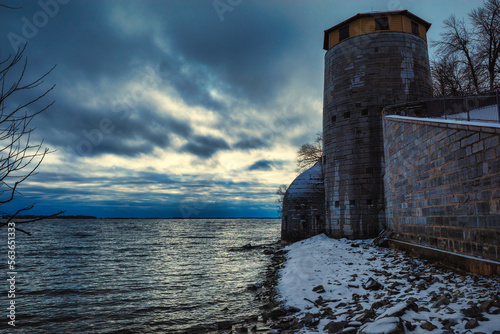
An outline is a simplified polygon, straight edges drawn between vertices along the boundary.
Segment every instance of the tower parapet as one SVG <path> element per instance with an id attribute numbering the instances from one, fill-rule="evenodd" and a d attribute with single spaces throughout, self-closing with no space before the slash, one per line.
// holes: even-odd
<path id="1" fill-rule="evenodd" d="M 406 10 L 401 11 L 381 12 L 358 14 L 324 31 L 324 42 L 323 49 L 327 51 L 334 46 L 344 40 L 363 35 L 382 32 L 404 32 L 413 34 L 421 37 L 427 42 L 427 32 L 431 24 Z"/>

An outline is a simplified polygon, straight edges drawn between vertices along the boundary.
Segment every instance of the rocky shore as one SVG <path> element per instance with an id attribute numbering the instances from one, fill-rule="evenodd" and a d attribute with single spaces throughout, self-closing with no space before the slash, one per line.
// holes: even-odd
<path id="1" fill-rule="evenodd" d="M 277 290 L 284 311 L 294 307 L 293 313 L 289 312 L 270 327 L 280 333 L 357 333 L 362 334 L 389 333 L 393 334 L 414 333 L 453 333 L 500 334 L 500 279 L 496 277 L 483 277 L 456 273 L 406 255 L 398 251 L 373 246 L 370 241 L 333 240 L 321 235 L 287 247 L 287 264 L 280 272 Z"/>
<path id="2" fill-rule="evenodd" d="M 215 333 L 343 333 L 376 334 L 381 333 L 400 334 L 404 333 L 487 334 L 500 334 L 500 279 L 496 277 L 483 277 L 457 273 L 408 256 L 401 252 L 374 246 L 368 241 L 333 240 L 322 235 L 294 244 L 283 249 L 276 247 L 267 251 L 273 251 L 272 263 L 267 270 L 266 278 L 261 286 L 248 287 L 255 290 L 255 298 L 263 302 L 260 315 L 238 323 L 227 323 Z"/>

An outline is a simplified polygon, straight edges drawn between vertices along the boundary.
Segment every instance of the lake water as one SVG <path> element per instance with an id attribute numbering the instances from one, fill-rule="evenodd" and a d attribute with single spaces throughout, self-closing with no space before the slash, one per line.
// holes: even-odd
<path id="1" fill-rule="evenodd" d="M 254 293 L 247 289 L 248 285 L 261 282 L 271 255 L 263 254 L 263 248 L 241 249 L 246 244 L 263 245 L 276 243 L 279 239 L 280 221 L 275 219 L 230 219 L 208 220 L 128 219 L 108 220 L 49 220 L 21 226 L 33 236 L 16 231 L 15 286 L 15 298 L 8 298 L 7 229 L 2 227 L 0 235 L 4 259 L 0 261 L 0 269 L 5 283 L 0 301 L 3 314 L 0 319 L 0 332 L 12 332 L 8 323 L 9 301 L 15 300 L 16 333 L 195 333 L 220 321 L 238 319 L 258 314 L 258 301 L 254 301 Z"/>

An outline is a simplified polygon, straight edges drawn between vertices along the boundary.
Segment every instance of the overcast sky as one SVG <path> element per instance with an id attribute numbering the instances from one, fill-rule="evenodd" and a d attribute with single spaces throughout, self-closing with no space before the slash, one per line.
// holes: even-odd
<path id="1" fill-rule="evenodd" d="M 470 0 L 308 1 L 241 0 L 111 1 L 68 0 L 14 1 L 4 0 L 0 3 L 24 7 L 16 10 L 0 9 L 1 38 L 0 55 L 3 60 L 27 40 L 28 76 L 35 79 L 56 64 L 55 69 L 34 94 L 57 84 L 44 103 L 56 100 L 55 104 L 36 119 L 36 136 L 55 152 L 46 157 L 37 174 L 24 183 L 16 199 L 16 206 L 36 202 L 35 214 L 66 210 L 66 214 L 83 214 L 101 217 L 250 217 L 276 216 L 275 192 L 279 184 L 289 184 L 296 177 L 295 166 L 296 151 L 301 144 L 313 141 L 322 127 L 323 51 L 323 31 L 357 13 L 407 9 L 433 24 L 429 32 L 430 40 L 438 39 L 443 19 L 454 13 L 460 17 L 483 2 Z M 14 207 L 3 205 L 3 212 Z"/>

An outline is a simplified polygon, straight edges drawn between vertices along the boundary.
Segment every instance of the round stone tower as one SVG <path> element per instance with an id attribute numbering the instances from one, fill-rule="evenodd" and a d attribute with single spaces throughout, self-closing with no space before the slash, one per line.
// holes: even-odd
<path id="1" fill-rule="evenodd" d="M 432 96 L 426 34 L 431 24 L 405 10 L 400 11 L 359 14 L 325 31 L 324 38 L 325 62 L 323 128 L 324 148 L 323 164 L 325 183 L 326 221 L 327 233 L 333 237 L 368 238 L 376 236 L 385 225 L 383 176 L 384 159 L 382 119 L 382 110 L 385 106 L 430 98 Z"/>

